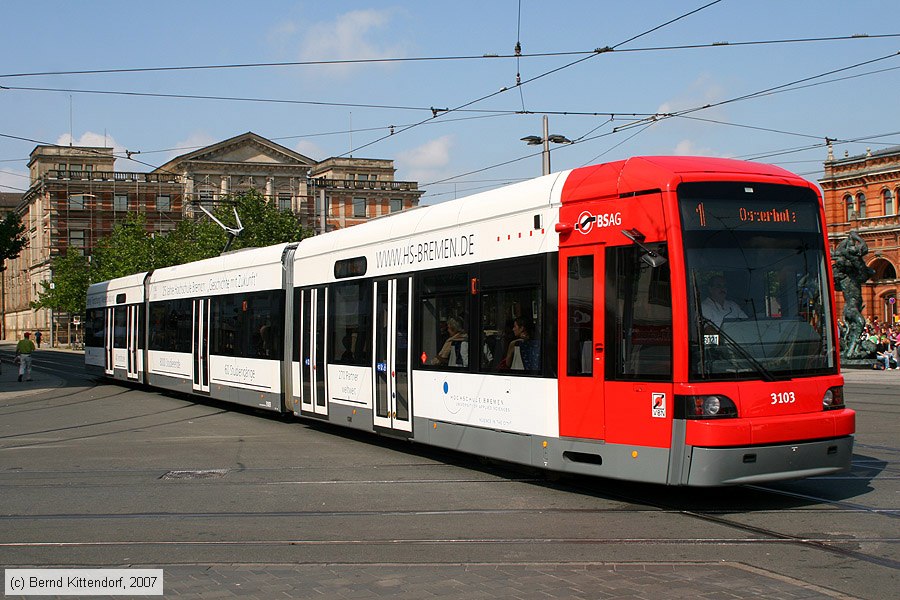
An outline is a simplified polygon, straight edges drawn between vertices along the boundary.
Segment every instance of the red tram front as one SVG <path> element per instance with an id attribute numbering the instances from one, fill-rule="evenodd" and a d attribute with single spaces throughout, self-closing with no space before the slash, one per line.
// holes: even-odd
<path id="1" fill-rule="evenodd" d="M 573 170 L 567 178 L 561 195 L 559 266 L 559 440 L 581 440 L 562 453 L 568 470 L 596 472 L 597 460 L 618 477 L 655 481 L 665 472 L 667 484 L 703 486 L 746 483 L 826 474 L 849 469 L 856 413 L 844 407 L 822 201 L 812 184 L 780 168 L 728 160 L 673 157 L 648 157 Z M 607 447 L 594 453 L 584 442 L 592 439 Z"/>

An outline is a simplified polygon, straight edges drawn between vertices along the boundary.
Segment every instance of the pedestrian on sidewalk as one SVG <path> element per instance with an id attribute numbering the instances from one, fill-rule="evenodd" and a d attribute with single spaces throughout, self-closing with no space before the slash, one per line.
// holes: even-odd
<path id="1" fill-rule="evenodd" d="M 26 381 L 31 381 L 32 358 L 32 354 L 35 350 L 35 346 L 30 337 L 30 332 L 26 331 L 22 340 L 17 343 L 16 354 L 19 364 L 19 371 L 18 380 L 20 383 L 23 379 L 23 374 L 26 378 Z"/>
<path id="2" fill-rule="evenodd" d="M 41 347 L 42 336 L 42 332 L 40 330 L 36 330 L 34 334 L 34 341 L 38 349 Z"/>

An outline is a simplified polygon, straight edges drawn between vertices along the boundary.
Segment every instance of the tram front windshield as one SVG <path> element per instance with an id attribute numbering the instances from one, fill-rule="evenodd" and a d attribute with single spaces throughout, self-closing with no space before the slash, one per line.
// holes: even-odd
<path id="1" fill-rule="evenodd" d="M 691 380 L 762 379 L 771 380 L 833 372 L 837 369 L 823 235 L 817 196 L 811 189 L 784 185 L 736 182 L 683 183 L 677 188 L 683 228 L 689 307 L 689 364 Z"/>

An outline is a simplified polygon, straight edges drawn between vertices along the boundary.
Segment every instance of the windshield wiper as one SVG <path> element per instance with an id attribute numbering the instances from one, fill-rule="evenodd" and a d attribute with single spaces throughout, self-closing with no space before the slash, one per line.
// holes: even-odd
<path id="1" fill-rule="evenodd" d="M 734 350 L 755 367 L 764 380 L 769 381 L 775 381 L 775 376 L 736 341 L 723 331 L 723 329 L 711 320 L 700 313 L 699 315 L 701 324 L 711 326 L 728 344 Z M 698 340 L 703 346 L 701 349 L 701 357 L 705 352 L 705 345 L 702 337 Z"/>

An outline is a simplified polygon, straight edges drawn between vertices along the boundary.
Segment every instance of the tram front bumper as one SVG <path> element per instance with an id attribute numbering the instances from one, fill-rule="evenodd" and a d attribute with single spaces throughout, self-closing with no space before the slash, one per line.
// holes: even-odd
<path id="1" fill-rule="evenodd" d="M 758 483 L 826 475 L 849 470 L 851 463 L 854 436 L 849 435 L 844 437 L 822 440 L 772 445 L 721 448 L 691 447 L 689 465 L 686 484 L 690 486 L 719 486 Z"/>

